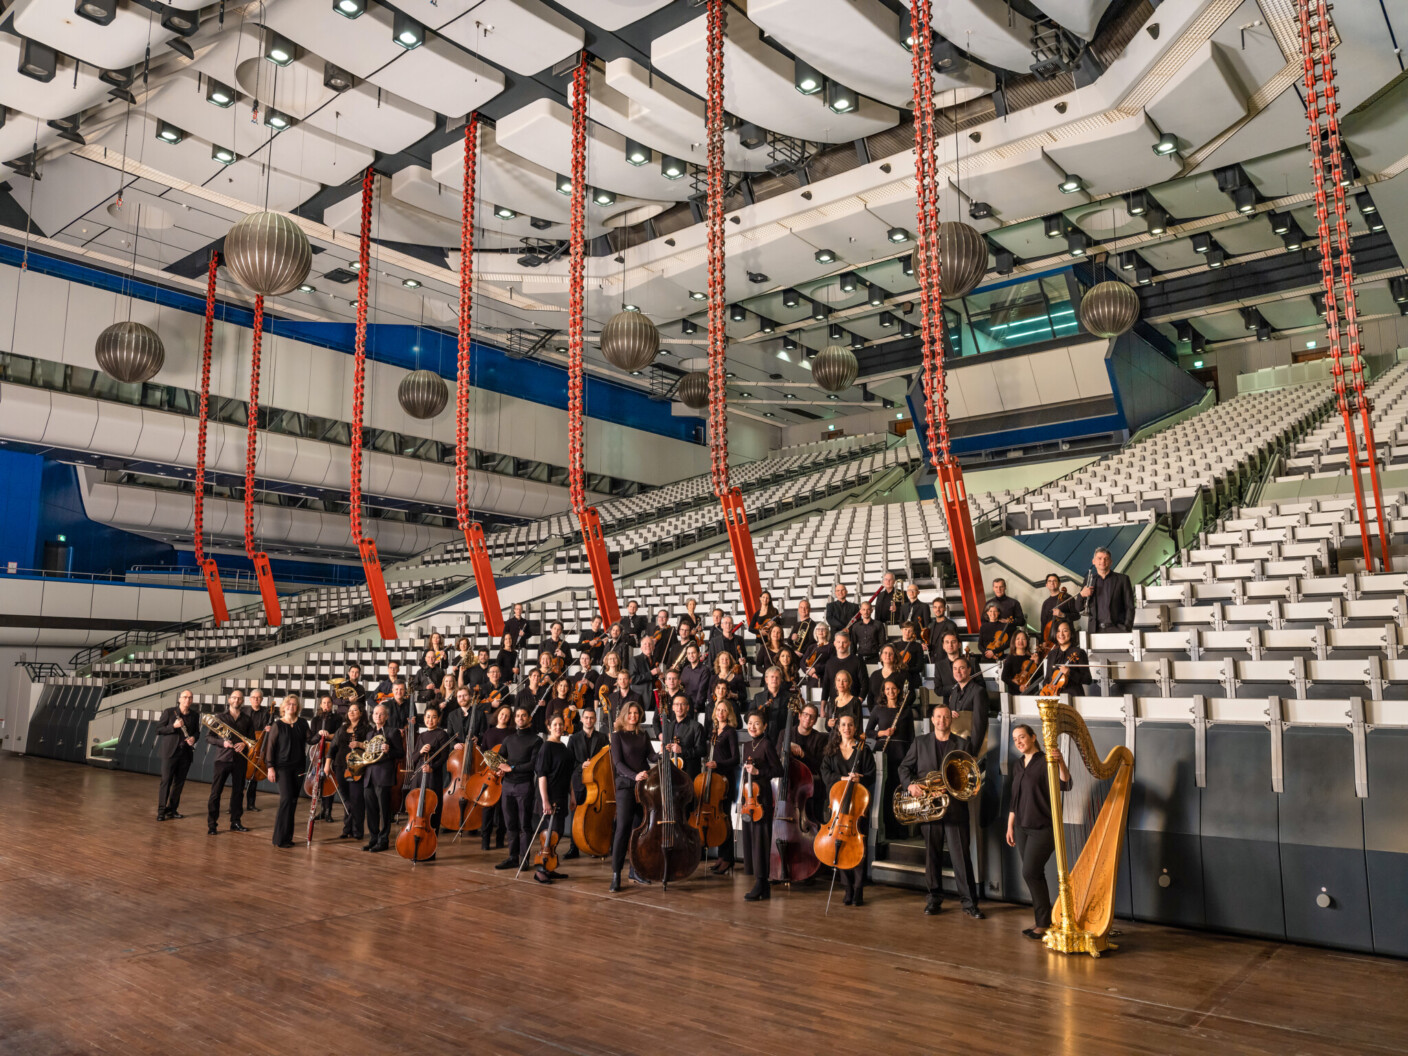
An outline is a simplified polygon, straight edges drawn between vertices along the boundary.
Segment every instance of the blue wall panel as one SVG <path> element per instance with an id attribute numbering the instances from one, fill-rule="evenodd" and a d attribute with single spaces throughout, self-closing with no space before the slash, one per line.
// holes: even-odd
<path id="1" fill-rule="evenodd" d="M 0 449 L 0 567 L 14 561 L 19 568 L 35 568 L 37 530 L 43 467 L 43 456 Z"/>
<path id="2" fill-rule="evenodd" d="M 80 573 L 121 574 L 133 565 L 167 563 L 171 561 L 172 548 L 140 536 L 91 521 L 86 514 L 79 489 L 75 466 L 46 460 L 43 466 L 42 490 L 34 548 L 35 568 L 42 555 L 43 542 L 56 541 L 61 534 L 73 549 L 72 571 Z"/>

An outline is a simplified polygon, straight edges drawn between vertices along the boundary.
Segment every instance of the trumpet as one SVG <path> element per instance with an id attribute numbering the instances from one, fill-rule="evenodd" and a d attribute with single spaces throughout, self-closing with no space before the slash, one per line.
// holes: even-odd
<path id="1" fill-rule="evenodd" d="M 895 791 L 892 803 L 895 819 L 905 825 L 938 821 L 944 817 L 952 800 L 968 801 L 978 794 L 982 785 L 982 773 L 976 760 L 967 752 L 953 751 L 946 755 L 939 770 L 927 773 L 919 783 L 924 791 L 918 796 L 910 795 L 906 787 Z"/>
<path id="2" fill-rule="evenodd" d="M 225 740 L 242 743 L 244 748 L 239 750 L 249 758 L 256 750 L 256 744 L 255 740 L 240 733 L 211 713 L 205 713 L 200 716 L 199 724 Z"/>
<path id="3" fill-rule="evenodd" d="M 362 778 L 365 767 L 381 760 L 388 752 L 388 745 L 384 735 L 376 734 L 363 745 L 362 749 L 349 751 L 346 758 L 346 778 L 355 781 Z"/>

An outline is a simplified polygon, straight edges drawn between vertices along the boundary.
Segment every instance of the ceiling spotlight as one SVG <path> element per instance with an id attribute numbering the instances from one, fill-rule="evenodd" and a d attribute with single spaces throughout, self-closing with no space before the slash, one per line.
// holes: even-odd
<path id="1" fill-rule="evenodd" d="M 691 300 L 702 301 L 708 297 L 705 291 L 692 291 L 688 294 Z"/>
<path id="2" fill-rule="evenodd" d="M 1291 227 L 1283 237 L 1283 244 L 1286 250 L 1294 252 L 1303 248 L 1303 236 L 1298 225 L 1292 222 Z"/>
<path id="3" fill-rule="evenodd" d="M 323 86 L 340 93 L 349 90 L 355 84 L 355 79 L 349 72 L 330 62 L 324 62 Z"/>
<path id="4" fill-rule="evenodd" d="M 1137 254 L 1133 251 L 1126 251 L 1118 254 L 1117 261 L 1119 269 L 1125 271 L 1132 271 L 1137 267 L 1138 261 Z"/>
<path id="5" fill-rule="evenodd" d="M 995 269 L 998 275 L 1007 275 L 1012 273 L 1015 268 L 1015 259 L 1014 254 L 1007 250 L 1003 249 L 999 249 L 995 254 Z"/>
<path id="6" fill-rule="evenodd" d="M 412 289 L 419 288 L 422 284 L 420 280 L 413 278 L 407 278 L 402 281 L 403 288 L 404 287 Z"/>
<path id="7" fill-rule="evenodd" d="M 915 334 L 915 328 L 913 324 L 906 320 L 901 320 L 899 332 L 901 337 L 908 338 L 912 338 Z"/>
<path id="8" fill-rule="evenodd" d="M 1378 212 L 1377 207 L 1368 191 L 1360 191 L 1355 197 L 1356 204 L 1361 214 L 1366 216 Z"/>
<path id="9" fill-rule="evenodd" d="M 837 394 L 831 393 L 827 395 L 827 399 L 833 401 L 837 401 L 841 398 Z M 834 425 L 829 425 L 828 429 L 834 431 Z"/>
<path id="10" fill-rule="evenodd" d="M 881 313 L 878 319 L 879 326 L 883 328 L 891 328 L 895 326 L 897 322 L 896 317 L 889 311 Z"/>
<path id="11" fill-rule="evenodd" d="M 275 64 L 281 66 L 287 66 L 296 58 L 297 52 L 296 46 L 286 38 L 274 32 L 269 32 L 266 37 L 264 51 L 264 57 Z"/>
<path id="12" fill-rule="evenodd" d="M 1257 341 L 1266 341 L 1270 339 L 1271 335 L 1271 329 L 1269 325 L 1263 324 L 1256 329 Z"/>
<path id="13" fill-rule="evenodd" d="M 1077 228 L 1072 228 L 1067 237 L 1068 254 L 1072 257 L 1085 256 L 1090 244 L 1089 236 L 1083 231 Z"/>
<path id="14" fill-rule="evenodd" d="M 792 393 L 785 393 L 784 396 L 785 399 L 796 399 L 796 395 Z"/>
<path id="15" fill-rule="evenodd" d="M 592 195 L 593 202 L 599 206 L 608 206 L 615 203 L 616 197 L 613 192 L 601 189 L 596 189 Z"/>
<path id="16" fill-rule="evenodd" d="M 868 303 L 872 306 L 877 307 L 884 303 L 885 297 L 885 293 L 876 285 L 870 284 L 868 288 Z"/>
<path id="17" fill-rule="evenodd" d="M 1255 331 L 1262 323 L 1262 319 L 1258 310 L 1253 307 L 1239 308 L 1239 313 L 1242 319 L 1245 331 Z"/>
<path id="18" fill-rule="evenodd" d="M 776 416 L 774 413 L 769 411 L 770 412 L 764 412 L 764 416 L 768 418 L 775 418 Z"/>
<path id="19" fill-rule="evenodd" d="M 858 277 L 854 271 L 848 271 L 841 274 L 839 278 L 839 288 L 842 292 L 849 293 L 853 292 L 857 289 L 858 283 Z"/>
<path id="20" fill-rule="evenodd" d="M 650 162 L 652 155 L 650 148 L 628 138 L 625 144 L 625 161 L 634 166 L 642 166 Z"/>
<path id="21" fill-rule="evenodd" d="M 366 7 L 366 0 L 333 0 L 333 11 L 349 19 L 354 19 L 365 13 Z"/>
<path id="22" fill-rule="evenodd" d="M 820 249 L 815 252 L 814 257 L 816 262 L 824 264 L 833 262 L 837 259 L 835 253 L 830 249 Z"/>
<path id="23" fill-rule="evenodd" d="M 841 114 L 854 111 L 858 105 L 855 93 L 844 86 L 834 81 L 828 81 L 825 91 L 825 98 L 827 107 L 836 113 Z"/>
<path id="24" fill-rule="evenodd" d="M 823 321 L 829 316 L 829 309 L 824 305 L 817 301 L 812 301 L 811 306 L 811 316 L 814 320 Z"/>
<path id="25" fill-rule="evenodd" d="M 1290 230 L 1291 220 L 1289 213 L 1272 210 L 1267 215 L 1273 232 L 1278 235 L 1285 235 Z"/>
<path id="26" fill-rule="evenodd" d="M 263 123 L 267 126 L 281 131 L 290 127 L 293 123 L 293 119 L 286 114 L 271 107 L 265 107 Z"/>
<path id="27" fill-rule="evenodd" d="M 1070 194 L 1075 193 L 1081 190 L 1083 186 L 1083 181 L 1078 175 L 1067 173 L 1057 186 L 1060 192 L 1066 194 Z"/>
<path id="28" fill-rule="evenodd" d="M 828 339 L 834 342 L 838 342 L 842 340 L 844 334 L 844 330 L 839 323 L 832 323 L 828 329 Z"/>
<path id="29" fill-rule="evenodd" d="M 312 285 L 306 282 L 298 285 L 298 291 L 306 293 L 312 293 L 316 292 L 316 288 Z"/>
<path id="30" fill-rule="evenodd" d="M 774 333 L 776 325 L 772 320 L 759 316 L 759 332 L 766 334 Z"/>
<path id="31" fill-rule="evenodd" d="M 1146 265 L 1141 265 L 1135 268 L 1135 276 L 1137 284 L 1143 286 L 1151 285 L 1152 279 L 1152 269 Z"/>
<path id="32" fill-rule="evenodd" d="M 572 183 L 571 178 L 565 175 L 559 174 L 556 177 L 556 190 L 561 194 L 570 196 L 572 192 Z"/>
<path id="33" fill-rule="evenodd" d="M 185 135 L 184 131 L 177 127 L 165 121 L 158 121 L 157 130 L 157 138 L 169 144 L 178 144 L 184 139 Z"/>
<path id="34" fill-rule="evenodd" d="M 18 72 L 37 81 L 47 83 L 55 77 L 58 66 L 58 55 L 55 49 L 31 39 L 22 38 Z"/>
<path id="35" fill-rule="evenodd" d="M 129 89 L 135 78 L 135 66 L 116 69 L 104 69 L 99 72 L 99 79 L 120 89 Z"/>
<path id="36" fill-rule="evenodd" d="M 1146 211 L 1148 233 L 1155 235 L 1162 235 L 1168 230 L 1168 214 L 1162 207 L 1151 204 Z"/>
<path id="37" fill-rule="evenodd" d="M 747 311 L 743 305 L 739 303 L 734 303 L 730 305 L 729 312 L 730 320 L 734 322 L 741 322 L 745 320 L 747 315 Z"/>
<path id="38" fill-rule="evenodd" d="M 1408 302 L 1408 280 L 1401 276 L 1390 279 L 1390 289 L 1393 300 L 1397 303 L 1401 303 Z"/>
<path id="39" fill-rule="evenodd" d="M 794 86 L 798 92 L 804 95 L 812 95 L 822 90 L 825 85 L 825 78 L 814 68 L 800 59 L 794 59 Z"/>
<path id="40" fill-rule="evenodd" d="M 1178 147 L 1177 138 L 1171 133 L 1163 133 L 1157 142 L 1152 147 L 1153 152 L 1159 156 L 1166 156 L 1174 154 L 1178 151 Z"/>
<path id="41" fill-rule="evenodd" d="M 1219 246 L 1213 246 L 1206 255 L 1208 268 L 1218 268 L 1222 267 L 1225 261 L 1225 251 Z"/>
<path id="42" fill-rule="evenodd" d="M 679 179 L 684 175 L 686 170 L 684 162 L 677 158 L 662 154 L 661 167 L 661 173 L 664 178 L 671 180 Z"/>
<path id="43" fill-rule="evenodd" d="M 688 318 L 681 321 L 681 331 L 683 335 L 688 336 L 694 335 L 697 331 L 697 324 Z"/>
<path id="44" fill-rule="evenodd" d="M 744 123 L 739 125 L 737 131 L 741 145 L 747 149 L 752 150 L 762 146 L 767 142 L 766 131 L 754 123 Z"/>
<path id="45" fill-rule="evenodd" d="M 782 302 L 784 307 L 791 308 L 796 308 L 800 306 L 801 296 L 799 292 L 793 288 L 789 288 L 782 293 Z"/>
<path id="46" fill-rule="evenodd" d="M 913 254 L 906 254 L 901 260 L 901 268 L 903 273 L 907 276 L 912 276 L 914 272 Z"/>
<path id="47" fill-rule="evenodd" d="M 1378 215 L 1371 215 L 1368 219 L 1368 227 L 1370 232 L 1380 232 L 1385 229 L 1385 225 Z"/>
<path id="48" fill-rule="evenodd" d="M 168 47 L 189 61 L 194 61 L 195 55 L 194 51 L 190 44 L 183 38 L 178 36 L 166 42 Z"/>
<path id="49" fill-rule="evenodd" d="M 993 214 L 992 206 L 989 203 L 980 201 L 971 201 L 969 207 L 969 214 L 971 219 L 976 220 L 991 218 Z"/>
<path id="50" fill-rule="evenodd" d="M 223 147 L 217 144 L 212 146 L 211 159 L 227 165 L 237 160 L 237 156 L 235 152 L 229 148 Z"/>
<path id="51" fill-rule="evenodd" d="M 393 21 L 393 38 L 395 43 L 407 50 L 412 50 L 425 42 L 425 28 L 419 22 L 400 11 L 395 11 Z"/>
<path id="52" fill-rule="evenodd" d="M 500 219 L 509 220 L 516 218 L 518 214 L 512 209 L 502 205 L 494 207 L 494 216 Z"/>
<path id="53" fill-rule="evenodd" d="M 865 339 L 857 333 L 851 333 L 850 347 L 853 349 L 859 349 L 864 347 L 865 343 Z"/>
<path id="54" fill-rule="evenodd" d="M 183 10 L 168 4 L 164 9 L 160 19 L 160 24 L 166 29 L 184 36 L 190 36 L 198 30 L 200 24 L 198 11 Z"/>
<path id="55" fill-rule="evenodd" d="M 1059 214 L 1046 216 L 1043 220 L 1043 231 L 1046 238 L 1053 238 L 1060 237 L 1063 233 L 1063 217 Z"/>
<path id="56" fill-rule="evenodd" d="M 1311 294 L 1312 302 L 1314 306 L 1317 316 L 1323 317 L 1327 314 L 1325 294 L 1316 292 Z"/>
<path id="57" fill-rule="evenodd" d="M 637 313 L 641 312 L 639 306 L 632 304 L 622 304 L 622 310 L 628 312 Z"/>
<path id="58" fill-rule="evenodd" d="M 1127 213 L 1132 216 L 1142 216 L 1147 212 L 1149 205 L 1148 194 L 1146 190 L 1137 190 L 1129 193 L 1125 196 Z"/>
<path id="59" fill-rule="evenodd" d="M 220 82 L 213 79 L 207 79 L 206 101 L 221 108 L 228 108 L 236 101 L 236 94 L 232 89 Z"/>
<path id="60" fill-rule="evenodd" d="M 534 217 L 529 217 L 529 223 L 531 228 L 537 230 L 545 230 L 553 226 L 552 220 Z"/>
<path id="61" fill-rule="evenodd" d="M 1231 195 L 1234 205 L 1239 213 L 1249 213 L 1255 210 L 1257 198 L 1257 193 L 1254 187 L 1247 185 L 1242 185 L 1235 188 Z"/>
<path id="62" fill-rule="evenodd" d="M 900 244 L 909 241 L 911 236 L 908 230 L 902 227 L 892 227 L 887 234 L 888 240 L 892 243 Z"/>
<path id="63" fill-rule="evenodd" d="M 781 340 L 783 350 L 795 351 L 798 346 L 796 339 L 788 335 L 784 335 Z"/>
<path id="64" fill-rule="evenodd" d="M 114 20 L 117 9 L 117 0 L 78 0 L 75 4 L 75 14 L 99 25 L 106 26 Z"/>
<path id="65" fill-rule="evenodd" d="M 1204 233 L 1193 234 L 1191 241 L 1193 251 L 1202 254 L 1206 254 L 1212 247 L 1212 240 L 1211 235 Z"/>

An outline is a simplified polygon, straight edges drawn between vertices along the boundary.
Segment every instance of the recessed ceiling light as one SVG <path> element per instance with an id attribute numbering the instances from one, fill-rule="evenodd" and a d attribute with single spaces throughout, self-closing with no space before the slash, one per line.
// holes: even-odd
<path id="1" fill-rule="evenodd" d="M 662 155 L 661 166 L 661 173 L 666 179 L 673 180 L 681 178 L 686 172 L 685 163 L 680 159 L 666 155 Z"/>
<path id="2" fill-rule="evenodd" d="M 828 394 L 827 399 L 831 401 L 837 401 L 841 398 L 835 394 Z M 834 426 L 830 427 L 834 429 Z"/>
<path id="3" fill-rule="evenodd" d="M 725 372 L 726 379 L 734 379 L 736 376 L 736 374 L 732 372 Z"/>
<path id="4" fill-rule="evenodd" d="M 616 200 L 614 193 L 606 190 L 598 189 L 593 192 L 593 201 L 600 206 L 608 206 L 614 204 Z"/>
<path id="5" fill-rule="evenodd" d="M 772 412 L 765 412 L 765 417 L 771 418 L 775 418 L 775 414 Z"/>
<path id="6" fill-rule="evenodd" d="M 422 284 L 420 280 L 413 278 L 407 278 L 402 281 L 403 287 L 414 289 L 419 288 Z"/>
<path id="7" fill-rule="evenodd" d="M 331 62 L 325 62 L 323 70 L 323 82 L 324 86 L 336 92 L 345 92 L 354 86 L 355 79 L 349 72 Z"/>
<path id="8" fill-rule="evenodd" d="M 631 376 L 640 376 L 641 372 L 639 370 L 635 370 L 630 372 Z"/>
<path id="9" fill-rule="evenodd" d="M 496 206 L 494 209 L 494 214 L 497 218 L 507 220 L 516 218 L 518 214 L 513 209 L 503 206 Z"/>
<path id="10" fill-rule="evenodd" d="M 297 53 L 295 45 L 286 38 L 276 33 L 269 32 L 266 37 L 264 52 L 264 57 L 275 64 L 281 66 L 287 66 L 293 61 Z"/>
<path id="11" fill-rule="evenodd" d="M 892 243 L 898 244 L 906 242 L 910 240 L 911 236 L 908 230 L 902 227 L 892 227 L 887 234 L 888 240 Z"/>
<path id="12" fill-rule="evenodd" d="M 704 291 L 691 291 L 689 295 L 690 299 L 697 301 L 702 301 L 706 299 L 707 295 Z"/>
<path id="13" fill-rule="evenodd" d="M 298 288 L 300 292 L 308 293 L 312 293 L 316 292 L 316 288 L 310 284 L 306 283 L 301 283 Z"/>
<path id="14" fill-rule="evenodd" d="M 797 397 L 791 393 L 785 393 L 784 396 L 785 399 L 794 399 Z"/>
<path id="15" fill-rule="evenodd" d="M 407 50 L 412 50 L 425 42 L 425 28 L 419 22 L 400 11 L 395 11 L 393 19 L 393 40 L 400 46 Z"/>
<path id="16" fill-rule="evenodd" d="M 627 312 L 640 313 L 640 308 L 633 304 L 622 304 L 622 310 Z"/>
<path id="17" fill-rule="evenodd" d="M 738 394 L 740 398 L 752 398 L 753 393 L 749 392 L 741 392 Z"/>
<path id="18" fill-rule="evenodd" d="M 1200 359 L 1192 361 L 1192 367 L 1195 369 L 1199 369 L 1203 368 L 1204 364 L 1204 360 Z"/>
<path id="19" fill-rule="evenodd" d="M 348 266 L 350 270 L 355 271 L 360 270 L 361 266 L 360 261 L 352 261 Z"/>
<path id="20" fill-rule="evenodd" d="M 221 108 L 227 108 L 235 102 L 236 94 L 232 89 L 220 82 L 210 78 L 207 82 L 206 95 L 206 101 Z"/>

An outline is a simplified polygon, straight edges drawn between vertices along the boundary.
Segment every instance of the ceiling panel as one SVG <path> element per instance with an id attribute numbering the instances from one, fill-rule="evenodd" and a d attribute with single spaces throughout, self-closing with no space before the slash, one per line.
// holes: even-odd
<path id="1" fill-rule="evenodd" d="M 1240 255 L 1284 248 L 1281 237 L 1272 232 L 1269 221 L 1264 214 L 1216 229 L 1213 234 L 1217 241 L 1229 254 Z"/>
<path id="2" fill-rule="evenodd" d="M 1231 201 L 1218 187 L 1215 177 L 1210 171 L 1150 187 L 1149 191 L 1156 201 L 1175 218 L 1191 219 L 1228 212 L 1231 208 Z"/>
<path id="3" fill-rule="evenodd" d="M 436 36 L 431 36 L 423 45 L 403 54 L 366 78 L 371 83 L 398 94 L 412 102 L 452 118 L 461 117 L 479 108 L 504 90 L 504 76 L 499 70 Z"/>
<path id="4" fill-rule="evenodd" d="M 1014 10 L 1007 0 L 947 0 L 933 7 L 932 27 L 938 34 L 985 62 L 1014 71 L 1028 72 L 1032 61 L 1030 46 L 1033 25 L 1031 20 Z"/>
<path id="5" fill-rule="evenodd" d="M 1034 0 L 1037 7 L 1063 27 L 1082 39 L 1089 40 L 1093 38 L 1101 18 L 1113 0 Z"/>
<path id="6" fill-rule="evenodd" d="M 456 6 L 468 5 L 473 8 L 472 16 L 460 18 L 445 12 L 445 0 L 410 0 L 427 11 L 423 19 L 427 24 L 440 26 L 440 34 L 472 53 L 483 57 L 518 74 L 531 75 L 547 69 L 581 49 L 585 39 L 581 27 L 537 0 L 456 0 Z M 434 15 L 436 3 L 443 14 Z"/>
<path id="7" fill-rule="evenodd" d="M 1240 82 L 1221 47 L 1209 41 L 1198 47 L 1189 61 L 1173 73 L 1145 110 L 1161 131 L 1177 135 L 1181 151 L 1190 151 L 1201 147 L 1243 117 L 1246 111 L 1246 97 Z"/>
<path id="8" fill-rule="evenodd" d="M 1180 163 L 1176 155 L 1156 155 L 1152 149 L 1159 139 L 1160 131 L 1142 113 L 1107 125 L 1075 142 L 1065 141 L 1047 148 L 1048 155 L 1067 172 L 1080 175 L 1087 189 L 1094 195 L 1116 194 L 1171 179 L 1178 174 Z"/>
<path id="9" fill-rule="evenodd" d="M 1204 257 L 1193 250 L 1191 241 L 1187 239 L 1177 239 L 1160 243 L 1140 246 L 1138 252 L 1148 263 L 1161 272 L 1201 266 L 1205 263 Z"/>
<path id="10" fill-rule="evenodd" d="M 1066 174 L 1065 170 L 1038 148 L 1005 158 L 984 159 L 984 169 L 966 172 L 963 183 L 964 192 L 976 200 L 989 202 L 1004 218 L 1013 220 L 1053 213 L 1090 201 L 1090 196 L 1081 190 L 1071 194 L 1062 193 L 1058 187 Z"/>
<path id="11" fill-rule="evenodd" d="M 1273 328 L 1281 330 L 1310 326 L 1317 323 L 1318 318 L 1313 301 L 1308 297 L 1297 297 L 1289 299 L 1269 302 L 1258 305 L 1259 310 Z"/>
<path id="12" fill-rule="evenodd" d="M 44 121 L 71 116 L 101 101 L 107 94 L 110 87 L 98 79 L 95 69 L 79 64 L 75 72 L 75 61 L 62 53 L 58 58 L 56 73 L 52 80 L 44 83 L 18 72 L 21 50 L 20 37 L 0 33 L 0 99 L 6 107 L 18 110 Z"/>
<path id="13" fill-rule="evenodd" d="M 91 66 L 101 69 L 121 69 L 142 60 L 149 44 L 154 51 L 176 34 L 165 29 L 145 10 L 133 4 L 120 4 L 112 21 L 106 27 L 76 15 L 73 4 L 57 0 L 16 0 L 9 10 L 15 32 L 46 44 Z"/>

